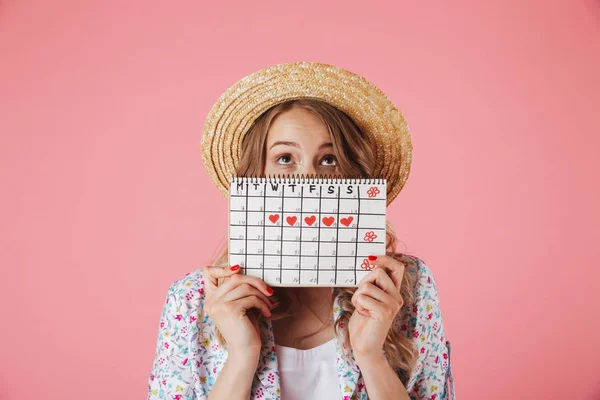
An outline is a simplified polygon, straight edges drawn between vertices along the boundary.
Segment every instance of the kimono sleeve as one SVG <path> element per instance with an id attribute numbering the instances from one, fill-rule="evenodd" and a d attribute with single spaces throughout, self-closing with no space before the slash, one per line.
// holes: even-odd
<path id="1" fill-rule="evenodd" d="M 173 283 L 169 288 L 163 304 L 159 327 L 154 360 L 148 381 L 148 400 L 169 399 L 167 400 L 205 399 L 194 393 L 194 382 L 192 368 L 192 362 L 190 341 L 192 337 L 190 326 L 190 318 L 193 314 L 194 310 L 189 301 L 189 293 L 188 288 L 191 284 L 185 278 Z"/>
<path id="2" fill-rule="evenodd" d="M 404 321 L 403 329 L 408 337 L 411 337 L 418 351 L 418 359 L 417 364 L 406 386 L 409 395 L 412 400 L 440 400 L 455 399 L 452 373 L 450 363 L 450 342 L 446 340 L 444 329 L 440 304 L 437 289 L 432 272 L 422 260 L 417 259 L 405 272 L 416 274 L 415 281 L 416 286 L 415 299 L 408 320 Z"/>

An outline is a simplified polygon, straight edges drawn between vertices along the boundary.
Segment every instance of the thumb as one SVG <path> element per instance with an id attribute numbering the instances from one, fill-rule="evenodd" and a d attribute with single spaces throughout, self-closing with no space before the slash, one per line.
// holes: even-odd
<path id="1" fill-rule="evenodd" d="M 218 278 L 225 278 L 234 275 L 240 271 L 239 264 L 231 267 L 206 266 L 203 268 L 204 274 L 205 288 L 207 295 L 214 293 L 218 286 Z"/>

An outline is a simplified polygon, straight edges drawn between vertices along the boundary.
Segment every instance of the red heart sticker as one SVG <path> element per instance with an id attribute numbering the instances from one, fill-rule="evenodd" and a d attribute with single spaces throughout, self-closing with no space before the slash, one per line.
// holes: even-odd
<path id="1" fill-rule="evenodd" d="M 340 219 L 340 222 L 347 227 L 350 225 L 353 220 L 353 218 L 352 216 L 348 216 L 350 217 Z"/>
<path id="2" fill-rule="evenodd" d="M 335 218 L 331 216 L 329 217 L 324 217 L 322 220 L 323 223 L 327 226 L 331 226 L 334 222 Z"/>
<path id="3" fill-rule="evenodd" d="M 316 220 L 316 216 L 313 215 L 309 217 L 305 217 L 305 219 L 304 219 L 307 225 L 312 226 Z"/>
<path id="4" fill-rule="evenodd" d="M 297 217 L 295 216 L 288 216 L 286 219 L 287 223 L 291 226 L 292 226 L 296 223 L 297 219 Z"/>
<path id="5" fill-rule="evenodd" d="M 278 221 L 279 217 L 279 215 L 278 214 L 274 214 L 269 216 L 269 220 L 273 223 L 276 223 Z"/>

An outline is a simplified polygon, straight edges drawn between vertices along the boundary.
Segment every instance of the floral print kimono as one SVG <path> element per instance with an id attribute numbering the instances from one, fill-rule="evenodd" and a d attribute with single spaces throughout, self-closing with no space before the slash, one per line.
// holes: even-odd
<path id="1" fill-rule="evenodd" d="M 215 333 L 215 325 L 203 310 L 205 295 L 202 269 L 197 269 L 172 284 L 168 291 L 161 316 L 155 355 L 148 381 L 148 400 L 166 399 L 171 400 L 206 400 L 227 358 L 227 350 L 219 345 Z M 411 376 L 405 377 L 399 373 L 411 399 L 442 400 L 455 397 L 450 360 L 450 342 L 446 340 L 442 323 L 442 316 L 435 283 L 432 273 L 422 260 L 412 256 L 402 255 L 402 261 L 406 266 L 405 273 L 415 275 L 415 304 L 405 304 L 394 322 L 394 327 L 415 343 L 419 355 L 417 365 Z M 260 327 L 263 346 L 251 390 L 251 399 L 272 400 L 281 400 L 277 357 L 271 320 L 261 318 Z M 340 400 L 368 400 L 364 381 L 353 357 L 342 357 L 342 349 L 346 346 L 335 338 L 337 356 L 335 360 L 338 372 Z M 333 308 L 334 319 L 338 319 L 342 313 L 336 297 Z"/>

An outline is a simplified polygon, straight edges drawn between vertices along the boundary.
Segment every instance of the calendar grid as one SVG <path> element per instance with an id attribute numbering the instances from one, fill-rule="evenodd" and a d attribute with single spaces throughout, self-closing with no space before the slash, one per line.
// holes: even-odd
<path id="1" fill-rule="evenodd" d="M 299 239 L 300 243 L 299 250 L 299 261 L 298 276 L 298 280 L 299 284 L 301 281 L 302 261 L 302 218 L 300 218 L 300 235 Z M 303 185 L 299 188 L 301 189 L 300 194 L 301 209 L 302 209 L 303 193 Z M 302 217 L 302 214 L 299 215 Z"/>
<path id="2" fill-rule="evenodd" d="M 257 227 L 261 227 L 264 225 L 258 224 L 231 224 L 231 226 L 242 226 Z M 362 227 L 361 229 L 371 230 L 378 229 L 383 229 L 380 227 Z M 334 230 L 338 228 L 334 227 L 328 226 L 325 226 L 321 228 L 324 229 L 330 229 Z M 307 229 L 316 229 L 319 227 L 309 226 L 305 226 L 302 228 Z M 311 214 L 318 214 L 318 212 L 314 212 Z M 382 214 L 376 214 L 382 216 L 384 215 Z M 326 213 L 324 214 L 328 214 L 330 213 Z M 279 211 L 276 212 L 279 213 Z"/>
<path id="3" fill-rule="evenodd" d="M 336 238 L 339 237 L 339 224 L 340 192 L 340 187 L 338 186 L 337 200 L 338 200 L 336 211 L 337 211 L 336 220 Z M 339 241 L 336 241 L 335 262 L 335 282 L 337 282 L 338 262 Z"/>
<path id="4" fill-rule="evenodd" d="M 284 206 L 285 192 L 284 194 L 285 185 L 283 185 L 282 188 L 282 194 L 281 198 L 282 200 L 281 213 L 282 211 L 281 218 L 281 225 L 280 246 L 280 277 L 279 281 L 283 283 L 283 276 L 282 278 L 283 268 L 283 244 L 281 240 L 283 239 L 284 215 L 285 210 Z"/>
<path id="5" fill-rule="evenodd" d="M 317 284 L 319 284 L 319 278 L 320 274 L 319 269 L 320 259 L 319 254 L 320 256 L 320 244 L 321 222 L 320 224 L 321 218 L 321 210 L 322 190 L 322 186 L 320 186 L 319 189 L 319 201 L 318 214 L 319 222 L 318 226 L 317 249 Z"/>
<path id="6" fill-rule="evenodd" d="M 261 227 L 264 225 L 258 224 L 231 224 L 231 226 L 242 226 L 257 227 Z M 370 230 L 377 229 L 383 229 L 380 227 L 362 227 L 362 229 L 367 229 L 365 230 L 372 229 Z M 321 227 L 324 229 L 330 229 L 334 230 L 337 229 L 336 227 L 326 226 Z M 305 226 L 302 228 L 307 229 L 316 229 L 319 227 L 309 226 Z M 318 212 L 314 212 L 311 214 L 318 214 Z M 378 215 L 383 216 L 383 214 L 375 214 Z M 330 213 L 326 213 L 324 214 L 328 214 Z M 276 212 L 279 213 L 279 211 Z M 310 214 L 312 213 L 307 213 Z"/>
<path id="7" fill-rule="evenodd" d="M 324 256 L 313 255 L 305 254 L 301 257 L 309 258 L 326 257 L 336 258 L 335 257 L 334 255 L 328 256 L 324 255 Z M 264 253 L 247 253 L 248 256 L 263 256 Z M 267 256 L 280 256 L 280 253 L 267 253 L 269 254 L 264 254 Z M 349 256 L 344 255 L 338 257 L 349 258 L 354 258 L 354 256 Z M 253 269 L 259 269 L 259 267 L 254 267 L 256 268 L 250 268 Z M 305 271 L 310 270 L 312 269 L 303 269 Z"/>
<path id="8" fill-rule="evenodd" d="M 266 227 L 266 196 L 264 196 L 263 199 L 263 225 L 262 246 L 262 251 L 263 255 L 262 260 L 263 258 L 262 264 L 263 268 L 262 269 L 262 278 L 264 281 L 265 277 L 265 267 L 264 269 L 265 263 L 265 256 L 266 250 L 265 243 L 266 231 L 265 233 Z M 266 185 L 263 189 L 263 194 L 266 194 Z M 246 246 L 245 251 L 247 253 L 248 253 L 247 248 Z M 248 192 L 245 193 L 248 194 Z"/>
<path id="9" fill-rule="evenodd" d="M 247 248 L 248 250 L 248 245 L 247 240 L 248 236 L 247 232 L 248 228 L 248 188 L 249 183 L 246 183 L 246 198 L 245 215 L 245 219 L 246 225 L 244 238 L 245 242 L 244 247 L 245 251 L 243 252 L 245 253 L 244 260 L 244 265 L 243 270 L 245 275 L 247 272 L 248 264 L 247 262 L 248 254 Z"/>
<path id="10" fill-rule="evenodd" d="M 362 215 L 366 216 L 370 215 L 377 216 L 382 215 L 384 214 L 378 213 L 363 213 Z M 263 213 L 263 211 L 257 210 L 248 210 L 249 213 L 253 213 L 254 212 L 259 213 Z M 233 212 L 238 211 L 240 211 L 241 212 L 246 210 L 240 209 L 231 209 L 229 210 Z M 279 210 L 264 210 L 267 212 L 279 212 Z M 238 197 L 244 197 L 242 196 L 235 196 Z M 364 200 L 369 200 L 367 199 L 361 199 Z M 253 225 L 256 226 L 261 226 L 259 225 Z"/>
<path id="11" fill-rule="evenodd" d="M 263 239 L 246 239 L 230 238 L 230 240 L 246 240 L 251 242 L 254 241 L 263 242 Z M 289 239 L 287 240 L 278 240 L 276 241 L 283 242 L 298 242 L 297 240 L 293 239 Z M 336 241 L 339 243 L 355 243 L 355 241 Z M 306 241 L 303 243 L 319 243 L 316 241 Z M 382 241 L 374 241 L 371 243 L 385 243 Z M 306 254 L 303 256 L 306 257 L 311 256 Z M 306 229 L 309 227 L 302 227 L 302 229 Z M 243 226 L 241 225 L 230 225 L 233 226 Z M 322 243 L 329 243 L 327 242 L 319 242 Z M 379 229 L 381 228 L 376 228 Z M 269 240 L 272 241 L 274 240 Z"/>
<path id="12" fill-rule="evenodd" d="M 374 198 L 363 198 L 363 200 L 379 201 L 382 199 Z M 261 198 L 264 196 L 256 195 L 250 195 L 247 197 L 252 198 Z M 244 195 L 232 194 L 230 196 L 235 198 L 236 197 L 245 197 Z M 267 196 L 265 197 L 273 198 L 280 197 L 278 196 Z M 373 214 L 376 215 L 378 214 Z"/>
<path id="13" fill-rule="evenodd" d="M 335 286 L 356 285 L 368 270 L 363 259 L 385 246 L 385 181 L 375 183 L 367 178 L 362 181 L 349 184 L 342 181 L 306 183 L 280 181 L 278 185 L 258 184 L 243 179 L 237 180 L 237 190 L 232 182 L 230 193 L 230 233 L 229 237 L 230 257 L 234 257 L 233 263 L 244 264 L 242 272 L 261 278 L 268 284 L 279 285 L 331 285 Z M 363 200 L 376 200 L 376 202 L 363 202 Z M 261 197 L 262 201 L 251 200 Z"/>
<path id="14" fill-rule="evenodd" d="M 359 232 L 359 228 L 360 224 L 359 224 L 361 212 L 360 214 L 360 187 L 361 186 L 357 185 L 357 195 L 358 201 L 357 214 L 356 233 L 355 256 L 355 260 L 354 265 L 356 266 L 358 262 L 358 248 Z M 356 284 L 357 282 L 357 272 L 355 267 L 354 269 L 354 280 Z"/>

